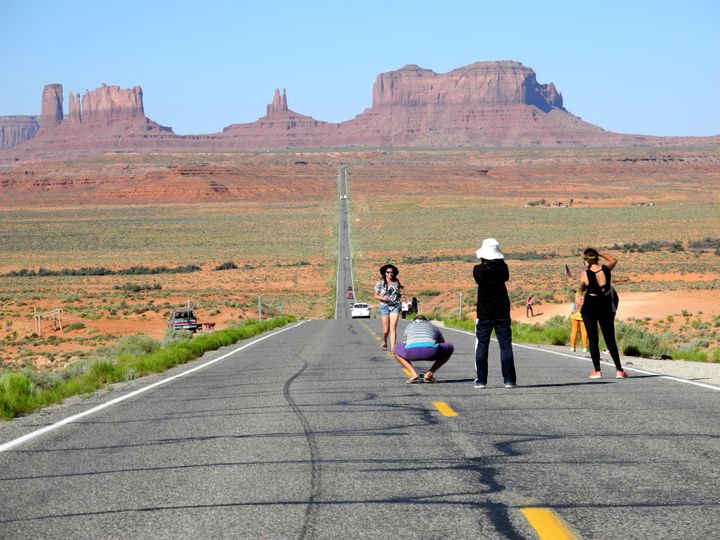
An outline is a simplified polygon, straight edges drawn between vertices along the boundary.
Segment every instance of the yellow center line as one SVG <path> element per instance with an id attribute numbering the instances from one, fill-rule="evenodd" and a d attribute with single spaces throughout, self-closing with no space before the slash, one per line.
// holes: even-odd
<path id="1" fill-rule="evenodd" d="M 443 402 L 433 402 L 433 404 L 438 410 L 442 414 L 447 417 L 453 417 L 458 416 L 458 413 L 451 408 L 447 403 Z"/>
<path id="2" fill-rule="evenodd" d="M 521 512 L 535 530 L 540 540 L 577 540 L 580 538 L 573 533 L 560 517 L 556 513 L 549 509 L 545 508 L 531 507 L 533 508 L 520 508 Z"/>
<path id="3" fill-rule="evenodd" d="M 382 343 L 382 339 L 366 322 L 361 322 L 361 323 L 371 335 L 378 343 Z M 388 345 L 388 350 L 384 351 L 388 357 L 394 360 L 394 357 Z M 405 369 L 407 375 L 410 376 L 410 373 Z"/>

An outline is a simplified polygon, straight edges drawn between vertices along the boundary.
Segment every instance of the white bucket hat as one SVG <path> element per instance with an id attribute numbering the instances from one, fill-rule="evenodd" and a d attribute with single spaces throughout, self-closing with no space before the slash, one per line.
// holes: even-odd
<path id="1" fill-rule="evenodd" d="M 484 239 L 480 248 L 476 252 L 477 258 L 482 259 L 491 260 L 500 259 L 504 259 L 504 256 L 500 250 L 499 242 L 494 238 L 487 238 Z"/>

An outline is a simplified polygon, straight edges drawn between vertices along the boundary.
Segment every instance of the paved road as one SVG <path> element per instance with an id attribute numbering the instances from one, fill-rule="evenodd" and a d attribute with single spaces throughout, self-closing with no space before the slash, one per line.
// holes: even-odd
<path id="1" fill-rule="evenodd" d="M 379 348 L 379 320 L 307 321 L 259 341 L 214 352 L 200 360 L 148 380 L 153 383 L 186 374 L 0 453 L 0 538 L 537 538 L 522 509 L 532 505 L 551 509 L 581 538 L 717 538 L 720 532 L 719 439 L 720 392 L 647 375 L 588 382 L 588 361 L 516 346 L 520 388 L 502 389 L 497 347 L 491 348 L 491 377 L 486 390 L 472 389 L 472 335 L 444 330 L 458 352 L 438 374 L 439 384 L 406 385 L 400 367 Z M 148 385 L 145 380 L 0 426 L 0 443 Z M 446 403 L 458 416 L 445 417 L 433 403 Z"/>
<path id="2" fill-rule="evenodd" d="M 339 215 L 338 260 L 336 286 L 335 319 L 351 319 L 350 308 L 355 298 L 347 299 L 349 291 L 354 297 L 355 292 L 352 268 L 351 250 L 349 228 L 349 218 L 347 176 L 348 167 L 344 166 L 339 170 L 338 177 Z"/>

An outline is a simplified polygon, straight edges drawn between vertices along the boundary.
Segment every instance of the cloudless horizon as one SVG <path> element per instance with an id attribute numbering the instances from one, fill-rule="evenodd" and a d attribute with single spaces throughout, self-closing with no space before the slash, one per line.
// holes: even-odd
<path id="1" fill-rule="evenodd" d="M 372 105 L 372 88 L 377 75 L 412 63 L 442 74 L 477 61 L 514 60 L 535 71 L 539 84 L 554 83 L 563 96 L 565 109 L 586 121 L 613 132 L 666 136 L 707 136 L 720 134 L 720 30 L 720 4 L 717 0 L 659 1 L 642 0 L 589 3 L 561 0 L 548 4 L 519 0 L 510 4 L 467 0 L 439 3 L 426 1 L 300 2 L 165 1 L 141 2 L 134 0 L 109 4 L 79 0 L 62 4 L 43 0 L 4 0 L 0 6 L 3 31 L 0 35 L 0 115 L 39 115 L 44 84 L 62 83 L 66 114 L 68 92 L 83 93 L 105 84 L 123 87 L 142 86 L 145 115 L 179 134 L 217 133 L 229 124 L 253 122 L 265 114 L 275 89 L 286 89 L 289 109 L 325 122 L 348 121 Z"/>

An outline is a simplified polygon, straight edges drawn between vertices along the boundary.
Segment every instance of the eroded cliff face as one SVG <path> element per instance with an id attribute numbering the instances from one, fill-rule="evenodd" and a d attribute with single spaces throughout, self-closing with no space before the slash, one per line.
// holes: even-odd
<path id="1" fill-rule="evenodd" d="M 14 147 L 32 138 L 41 126 L 37 116 L 21 115 L 14 116 L 0 116 L 0 150 Z"/>
<path id="2" fill-rule="evenodd" d="M 82 122 L 108 124 L 118 120 L 125 120 L 139 118 L 145 118 L 142 96 L 142 89 L 138 86 L 128 89 L 122 89 L 118 86 L 109 86 L 105 84 L 92 91 L 87 91 L 82 97 L 80 116 Z"/>
<path id="3" fill-rule="evenodd" d="M 392 106 L 403 106 L 407 107 L 428 106 L 459 105 L 470 107 L 518 105 L 533 105 L 547 112 L 553 107 L 562 108 L 562 97 L 551 83 L 547 85 L 540 85 L 533 70 L 513 61 L 501 61 L 497 62 L 479 62 L 442 74 L 414 65 L 408 65 L 398 70 L 378 75 L 373 88 L 373 107 Z"/>

